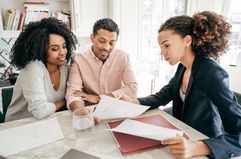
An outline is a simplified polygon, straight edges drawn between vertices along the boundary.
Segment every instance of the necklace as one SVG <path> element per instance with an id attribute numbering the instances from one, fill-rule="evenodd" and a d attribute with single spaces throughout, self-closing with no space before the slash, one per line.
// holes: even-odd
<path id="1" fill-rule="evenodd" d="M 54 87 L 59 85 L 59 78 L 60 74 L 59 76 L 60 68 L 61 67 L 57 67 L 55 70 L 51 71 L 48 70 L 50 77 L 52 87 L 56 88 Z"/>

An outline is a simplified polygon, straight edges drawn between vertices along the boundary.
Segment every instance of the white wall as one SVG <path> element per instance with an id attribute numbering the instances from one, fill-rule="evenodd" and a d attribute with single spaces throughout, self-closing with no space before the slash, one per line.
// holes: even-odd
<path id="1" fill-rule="evenodd" d="M 241 79 L 241 66 L 225 66 L 224 69 L 228 72 L 229 76 L 229 85 L 231 90 L 236 92 L 241 93 L 241 83 L 240 85 Z"/>
<path id="2" fill-rule="evenodd" d="M 120 26 L 120 31 L 119 44 L 121 49 L 127 51 L 130 55 L 138 52 L 139 45 L 138 41 L 139 35 L 139 28 L 138 30 L 139 24 L 139 16 L 138 11 L 139 13 L 139 6 L 138 8 L 139 2 L 138 0 L 120 0 L 120 11 L 119 24 L 120 22 L 119 28 Z"/>

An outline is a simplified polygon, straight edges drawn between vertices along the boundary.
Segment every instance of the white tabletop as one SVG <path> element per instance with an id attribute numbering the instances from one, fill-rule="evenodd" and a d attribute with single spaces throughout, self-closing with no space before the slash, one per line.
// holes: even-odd
<path id="1" fill-rule="evenodd" d="M 28 159 L 41 159 L 45 158 L 58 159 L 66 153 L 69 149 L 74 148 L 82 151 L 99 157 L 105 159 L 120 159 L 124 158 L 131 159 L 158 159 L 162 158 L 169 159 L 176 159 L 168 151 L 167 147 L 161 148 L 149 149 L 144 151 L 131 154 L 127 155 L 122 155 L 117 146 L 112 136 L 109 131 L 103 130 L 107 128 L 105 122 L 96 126 L 94 132 L 90 133 L 84 138 L 76 140 L 72 127 L 72 111 L 64 111 L 56 113 L 49 117 L 50 118 L 56 117 L 58 120 L 62 129 L 64 135 L 64 139 L 32 149 L 25 151 L 19 153 L 14 155 L 8 156 L 8 158 L 13 159 L 21 158 Z M 191 140 L 198 140 L 202 139 L 207 138 L 206 136 L 197 131 L 176 119 L 170 115 L 159 109 L 155 109 L 147 112 L 143 115 L 161 114 L 166 118 L 175 125 L 187 133 L 188 133 Z M 0 124 L 0 130 L 1 130 L 29 123 L 36 121 L 36 119 L 32 118 L 25 119 L 14 121 L 6 123 Z M 194 157 L 200 159 L 205 159 L 208 157 Z"/>

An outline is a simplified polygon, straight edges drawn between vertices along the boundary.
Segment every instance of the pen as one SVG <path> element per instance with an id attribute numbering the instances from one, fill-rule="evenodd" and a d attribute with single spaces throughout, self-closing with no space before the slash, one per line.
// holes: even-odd
<path id="1" fill-rule="evenodd" d="M 93 110 L 93 113 L 96 109 L 96 105 Z"/>

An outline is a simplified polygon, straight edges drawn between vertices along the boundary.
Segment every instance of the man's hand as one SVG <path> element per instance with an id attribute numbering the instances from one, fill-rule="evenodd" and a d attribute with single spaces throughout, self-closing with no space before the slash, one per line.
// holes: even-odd
<path id="1" fill-rule="evenodd" d="M 82 107 L 84 108 L 82 110 L 83 114 L 87 115 L 87 114 L 91 113 L 91 110 L 86 107 Z M 94 116 L 93 119 L 94 117 L 94 121 L 95 125 L 102 123 L 100 122 L 102 121 L 98 118 Z"/>
<path id="2" fill-rule="evenodd" d="M 179 136 L 178 137 L 165 140 L 162 141 L 162 142 L 163 145 L 167 145 L 169 149 L 170 153 L 171 153 L 179 159 L 183 159 L 193 157 L 193 156 L 210 155 L 211 153 L 211 151 L 208 146 L 201 141 L 190 141 L 183 137 Z"/>
<path id="3" fill-rule="evenodd" d="M 114 97 L 112 93 L 106 93 L 108 94 L 103 94 L 110 97 Z"/>
<path id="4" fill-rule="evenodd" d="M 74 94 L 74 96 L 79 96 L 80 97 L 85 101 L 87 101 L 92 104 L 98 104 L 100 100 L 100 97 L 97 95 L 93 95 L 78 91 L 75 91 Z"/>

